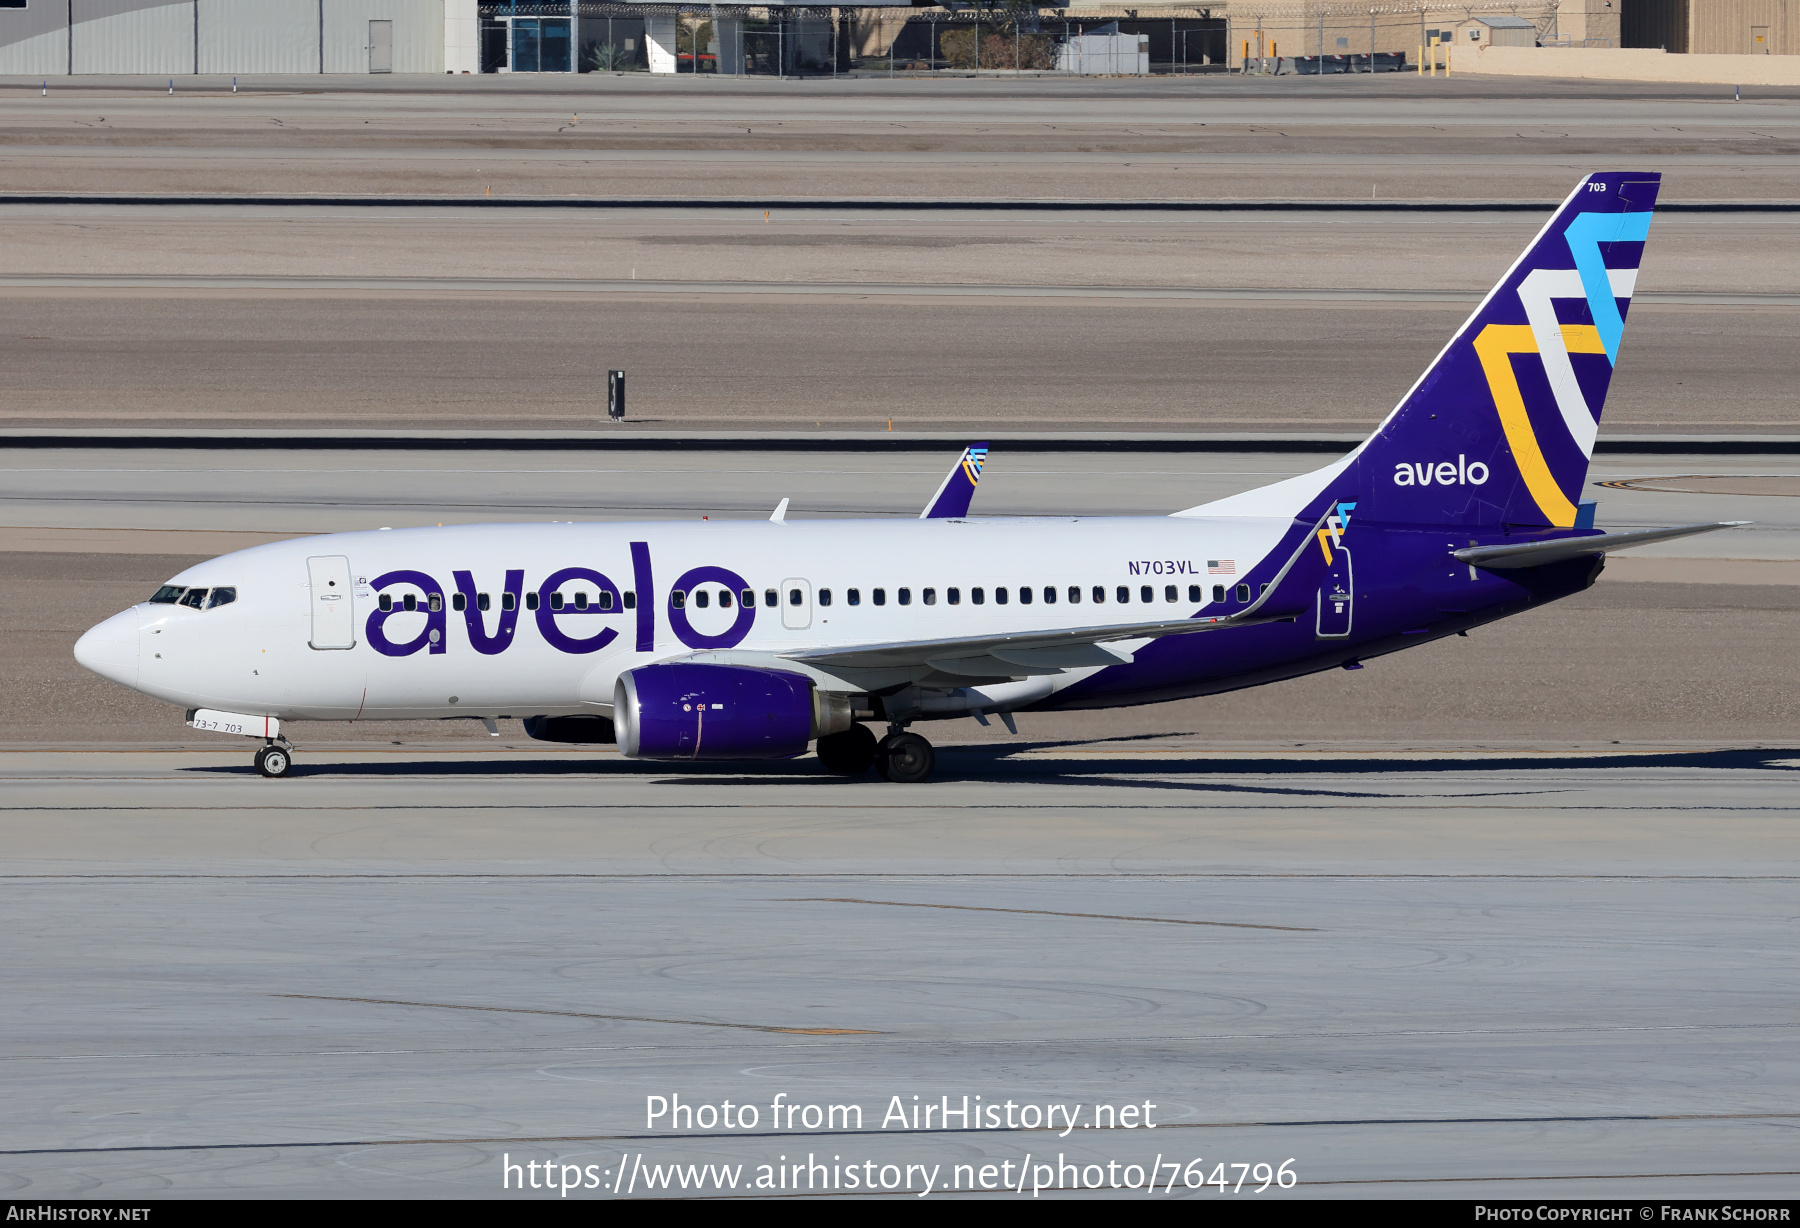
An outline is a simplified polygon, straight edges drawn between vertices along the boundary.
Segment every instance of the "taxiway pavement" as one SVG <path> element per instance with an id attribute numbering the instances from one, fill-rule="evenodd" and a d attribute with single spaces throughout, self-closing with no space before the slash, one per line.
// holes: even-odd
<path id="1" fill-rule="evenodd" d="M 1731 87 L 1390 74 L 1300 79 L 1222 76 L 1101 81 L 1089 79 L 775 81 L 584 74 L 566 81 L 437 76 L 379 85 L 367 77 L 262 78 L 235 95 L 229 78 L 185 78 L 172 96 L 145 79 L 85 77 L 53 83 L 14 78 L 0 86 L 0 141 L 8 145 L 9 192 L 273 195 L 426 195 L 467 200 L 547 196 L 699 198 L 770 202 L 810 198 L 1048 200 L 1264 199 L 1559 200 L 1576 177 L 1600 164 L 1665 170 L 1672 197 L 1694 201 L 1800 199 L 1793 149 L 1800 90 L 1755 88 L 1736 101 Z"/>
<path id="2" fill-rule="evenodd" d="M 3 206 L 0 221 L 11 241 L 0 254 L 0 428 L 583 431 L 604 423 L 607 370 L 628 372 L 628 418 L 619 430 L 836 431 L 914 430 L 1366 433 L 1404 394 L 1541 223 L 1537 215 L 928 213 L 910 210 L 556 211 L 174 208 Z M 1795 434 L 1788 365 L 1800 320 L 1790 269 L 1800 255 L 1800 214 L 1664 216 L 1650 242 L 1605 422 L 1609 433 Z"/>
<path id="3" fill-rule="evenodd" d="M 600 417 L 607 369 L 630 373 L 632 422 L 656 429 L 916 429 L 1350 431 L 1380 420 L 1581 174 L 1626 164 L 1664 173 L 1664 201 L 1701 209 L 1759 202 L 1774 213 L 1673 213 L 1658 219 L 1607 419 L 1612 430 L 1793 434 L 1785 356 L 1793 351 L 1800 94 L 1761 90 L 1739 103 L 1722 87 L 1407 77 L 727 82 L 582 75 L 570 81 L 265 79 L 234 95 L 227 79 L 196 78 L 171 97 L 128 79 L 0 85 L 0 146 L 8 150 L 8 194 L 0 194 L 0 426 L 583 429 Z M 1288 202 L 1424 206 L 1425 212 L 1119 213 L 1108 204 Z M 511 208 L 515 203 L 597 199 L 675 202 L 662 209 Z M 84 205 L 69 200 L 190 197 L 212 204 Z M 1448 213 L 1450 205 L 1530 203 L 1527 212 Z M 832 199 L 893 208 L 818 209 Z"/>
<path id="4" fill-rule="evenodd" d="M 1454 757 L 1266 752 L 1209 757 L 1201 747 L 1139 742 L 1070 746 L 1041 742 L 946 753 L 940 780 L 917 788 L 826 781 L 794 769 L 669 771 L 601 753 L 361 754 L 266 783 L 233 755 L 31 753 L 0 756 L 1 907 L 11 939 L 0 1002 L 9 1110 L 0 1132 L 0 1165 L 14 1198 L 255 1195 L 498 1196 L 505 1161 L 597 1166 L 603 1197 L 622 1167 L 645 1195 L 650 1167 L 675 1163 L 936 1165 L 936 1191 L 989 1163 L 1078 1164 L 1026 1180 L 1066 1188 L 1167 1160 L 1280 1164 L 1291 1158 L 1299 1195 L 1487 1197 L 1777 1197 L 1795 1189 L 1795 752 Z M 1081 1107 L 1078 1129 L 967 1132 L 880 1128 L 888 1108 L 962 1099 Z M 647 1124 L 648 1096 L 758 1105 L 761 1128 L 729 1131 Z M 860 1105 L 863 1131 L 769 1124 L 778 1092 L 792 1104 Z M 1156 1129 L 1092 1129 L 1092 1106 L 1148 1103 Z"/>

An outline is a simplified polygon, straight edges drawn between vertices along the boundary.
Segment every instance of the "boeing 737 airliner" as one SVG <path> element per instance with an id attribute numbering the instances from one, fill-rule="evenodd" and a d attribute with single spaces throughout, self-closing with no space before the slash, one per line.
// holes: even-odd
<path id="1" fill-rule="evenodd" d="M 523 718 L 530 736 L 556 742 L 615 743 L 627 757 L 660 760 L 792 759 L 814 746 L 825 771 L 917 783 L 933 773 L 934 750 L 910 725 L 1043 709 L 1134 705 L 1211 694 L 1343 667 L 1535 608 L 1592 585 L 1609 551 L 1726 526 L 1714 524 L 1622 533 L 1596 531 L 1581 493 L 1660 183 L 1652 172 L 1587 176 L 1372 436 L 1343 459 L 1315 472 L 1162 517 L 970 518 L 966 513 L 987 449 L 970 447 L 920 519 L 786 522 L 784 502 L 769 521 L 451 526 L 316 536 L 244 550 L 186 569 L 142 603 L 91 628 L 74 647 L 86 669 L 185 709 L 191 727 L 259 739 L 255 766 L 269 778 L 289 772 L 292 722 L 470 718 Z"/>

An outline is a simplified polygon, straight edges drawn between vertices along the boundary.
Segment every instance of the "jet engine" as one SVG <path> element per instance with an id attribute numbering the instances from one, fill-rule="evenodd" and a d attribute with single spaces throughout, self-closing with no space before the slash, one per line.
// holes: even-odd
<path id="1" fill-rule="evenodd" d="M 613 718 L 621 751 L 628 757 L 650 759 L 769 759 L 803 755 L 813 739 L 847 730 L 854 721 L 849 698 L 820 693 L 805 675 L 745 666 L 677 662 L 640 667 L 621 674 L 615 689 Z"/>

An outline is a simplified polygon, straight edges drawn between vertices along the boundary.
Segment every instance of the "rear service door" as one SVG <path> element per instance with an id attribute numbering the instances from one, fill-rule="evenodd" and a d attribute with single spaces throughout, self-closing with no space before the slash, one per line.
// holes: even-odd
<path id="1" fill-rule="evenodd" d="M 1340 547 L 1335 553 L 1325 581 L 1318 595 L 1317 626 L 1316 635 L 1320 638 L 1346 637 L 1351 633 L 1353 606 L 1353 585 L 1351 555 L 1349 551 Z"/>
<path id="2" fill-rule="evenodd" d="M 346 650 L 355 647 L 354 618 L 350 564 L 345 556 L 315 556 L 307 559 L 310 585 L 311 623 L 310 646 L 316 650 Z"/>
<path id="3" fill-rule="evenodd" d="M 803 579 L 788 579 L 783 581 L 780 596 L 783 626 L 788 629 L 805 629 L 810 626 L 812 610 L 812 595 L 810 583 Z"/>

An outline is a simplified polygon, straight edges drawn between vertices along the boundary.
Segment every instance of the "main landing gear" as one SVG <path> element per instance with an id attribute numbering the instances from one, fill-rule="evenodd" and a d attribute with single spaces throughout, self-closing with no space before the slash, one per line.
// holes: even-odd
<path id="1" fill-rule="evenodd" d="M 929 778 L 935 767 L 935 753 L 929 742 L 921 736 L 907 732 L 899 725 L 890 726 L 889 735 L 878 742 L 867 726 L 855 724 L 848 730 L 819 739 L 815 747 L 821 764 L 830 773 L 850 777 L 860 776 L 873 768 L 883 778 L 896 783 L 919 783 Z"/>
<path id="2" fill-rule="evenodd" d="M 255 766 L 260 775 L 267 778 L 281 778 L 288 774 L 292 765 L 291 748 L 272 741 L 256 752 L 254 760 Z"/>
<path id="3" fill-rule="evenodd" d="M 935 768 L 935 752 L 928 740 L 921 736 L 896 728 L 878 744 L 875 763 L 876 769 L 881 776 L 894 783 L 919 783 L 929 779 Z"/>

